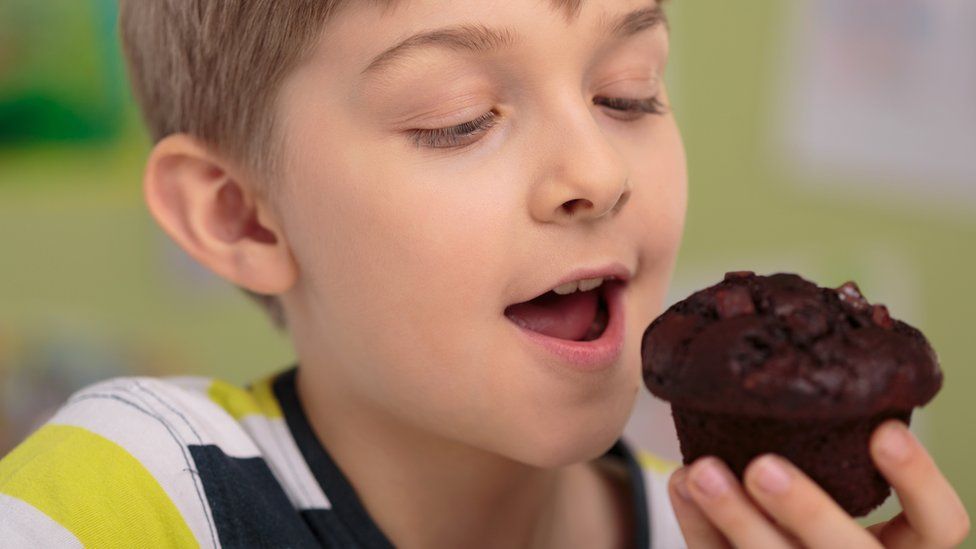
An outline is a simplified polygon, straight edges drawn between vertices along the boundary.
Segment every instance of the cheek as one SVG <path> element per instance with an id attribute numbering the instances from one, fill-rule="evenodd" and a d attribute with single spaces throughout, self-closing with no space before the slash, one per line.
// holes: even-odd
<path id="1" fill-rule="evenodd" d="M 642 161 L 634 163 L 633 175 L 635 184 L 632 207 L 625 220 L 638 248 L 640 270 L 639 279 L 634 281 L 632 305 L 635 334 L 639 337 L 646 325 L 661 312 L 661 308 L 673 270 L 682 239 L 687 205 L 687 173 L 685 153 L 677 128 L 669 116 L 665 129 L 655 141 L 653 147 L 654 152 L 649 158 L 645 153 Z"/>
<path id="2" fill-rule="evenodd" d="M 637 150 L 631 150 L 633 161 L 632 177 L 634 183 L 633 202 L 627 220 L 640 245 L 642 267 L 649 267 L 655 270 L 673 261 L 679 248 L 684 228 L 687 199 L 687 173 L 685 153 L 678 130 L 672 117 L 662 120 L 664 125 L 649 145 Z M 648 147 L 653 153 L 647 155 Z M 642 261 L 649 261 L 649 266 Z"/>
<path id="3" fill-rule="evenodd" d="M 471 338 L 490 316 L 493 322 L 502 316 L 498 284 L 505 274 L 506 228 L 513 225 L 505 216 L 516 210 L 515 197 L 484 174 L 438 174 L 388 152 L 372 154 L 359 149 L 329 156 L 317 156 L 296 180 L 295 215 L 287 232 L 299 238 L 293 245 L 304 282 L 311 288 L 311 303 L 319 328 L 338 326 L 344 348 L 357 343 L 358 350 L 377 360 L 395 358 L 403 365 L 453 362 L 468 346 L 456 344 L 458 339 Z M 378 357 L 385 348 L 396 357 Z M 315 174 L 330 174 L 328 180 Z"/>
<path id="4" fill-rule="evenodd" d="M 300 183 L 318 191 L 304 193 L 290 231 L 301 239 L 295 250 L 307 289 L 305 298 L 318 345 L 347 367 L 344 374 L 359 394 L 398 415 L 419 424 L 476 431 L 483 428 L 483 413 L 495 406 L 489 397 L 519 386 L 500 373 L 500 363 L 511 362 L 504 354 L 503 284 L 517 266 L 511 259 L 511 244 L 515 239 L 516 217 L 524 208 L 514 186 L 506 190 L 487 169 L 483 174 L 438 174 L 435 179 L 431 170 L 414 169 L 403 159 L 378 156 L 382 161 L 363 159 L 351 165 L 345 156 L 317 166 Z M 333 174 L 327 182 L 314 176 L 315 172 Z M 442 425 L 445 417 L 453 418 L 449 425 Z M 355 169 L 351 166 L 369 166 L 369 170 Z"/>
<path id="5" fill-rule="evenodd" d="M 650 262 L 648 266 L 655 270 L 660 267 L 669 268 L 677 255 L 683 235 L 687 203 L 687 178 L 683 155 L 677 160 L 678 153 L 676 152 L 664 161 L 646 169 L 647 173 L 639 175 L 646 183 L 635 201 L 632 221 L 638 234 L 642 258 Z"/>

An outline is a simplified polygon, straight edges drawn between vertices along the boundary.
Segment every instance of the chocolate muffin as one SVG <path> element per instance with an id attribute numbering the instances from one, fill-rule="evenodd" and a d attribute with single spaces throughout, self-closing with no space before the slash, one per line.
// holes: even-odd
<path id="1" fill-rule="evenodd" d="M 782 455 L 801 468 L 853 516 L 865 515 L 888 497 L 891 488 L 871 462 L 868 443 L 872 431 L 882 422 L 893 417 L 908 423 L 913 408 L 927 403 L 941 387 L 942 377 L 934 351 L 920 331 L 890 316 L 885 305 L 870 305 L 852 281 L 836 289 L 823 288 L 796 275 L 783 273 L 760 277 L 751 272 L 726 273 L 724 281 L 697 292 L 672 306 L 649 325 L 642 337 L 643 381 L 654 395 L 670 402 L 685 465 L 706 454 L 722 458 L 740 479 L 748 462 L 767 451 Z"/>

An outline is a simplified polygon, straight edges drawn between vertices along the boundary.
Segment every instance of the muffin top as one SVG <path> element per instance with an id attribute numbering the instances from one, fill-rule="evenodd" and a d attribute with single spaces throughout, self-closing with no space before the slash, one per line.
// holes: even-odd
<path id="1" fill-rule="evenodd" d="M 751 272 L 732 272 L 719 284 L 699 291 L 672 306 L 649 325 L 642 337 L 643 381 L 653 394 L 677 406 L 718 413 L 788 419 L 840 419 L 870 416 L 887 411 L 908 410 L 927 403 L 941 387 L 942 376 L 935 353 L 920 330 L 889 316 L 886 306 L 869 304 L 852 281 L 836 289 L 823 288 L 794 274 L 781 273 L 760 277 Z"/>

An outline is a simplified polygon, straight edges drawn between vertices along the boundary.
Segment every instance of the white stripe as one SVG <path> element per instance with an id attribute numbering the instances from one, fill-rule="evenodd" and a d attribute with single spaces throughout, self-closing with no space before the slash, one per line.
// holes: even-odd
<path id="1" fill-rule="evenodd" d="M 187 444 L 206 444 L 218 446 L 228 456 L 241 458 L 260 457 L 258 449 L 235 419 L 217 404 L 211 401 L 205 393 L 198 393 L 159 379 L 144 377 L 114 378 L 91 386 L 72 396 L 69 402 L 95 393 L 135 400 L 141 407 L 149 409 L 156 415 L 167 422 Z"/>
<path id="2" fill-rule="evenodd" d="M 294 506 L 299 509 L 331 509 L 331 504 L 314 477 L 282 418 L 269 418 L 262 415 L 250 414 L 241 419 L 242 424 L 257 445 L 259 445 L 271 470 L 280 483 Z"/>
<path id="3" fill-rule="evenodd" d="M 200 443 L 218 445 L 227 456 L 241 458 L 260 457 L 259 450 L 234 417 L 204 394 L 191 392 L 180 387 L 157 379 L 151 379 L 139 383 L 139 388 L 144 392 L 192 426 L 195 436 L 199 437 Z"/>
<path id="4" fill-rule="evenodd" d="M 206 396 L 214 380 L 213 378 L 198 376 L 169 376 L 161 379 L 164 381 L 180 387 L 190 392 L 197 393 Z"/>
<path id="5" fill-rule="evenodd" d="M 679 549 L 687 547 L 682 534 L 669 498 L 667 487 L 671 472 L 666 473 L 659 473 L 650 469 L 644 469 L 645 487 L 649 507 L 651 535 L 651 549 Z"/>
<path id="6" fill-rule="evenodd" d="M 0 530 L 2 537 L 0 545 L 7 549 L 34 549 L 44 547 L 71 548 L 82 548 L 81 542 L 69 531 L 42 512 L 28 503 L 0 492 Z"/>
<path id="7" fill-rule="evenodd" d="M 210 508 L 201 482 L 195 472 L 194 464 L 186 445 L 197 441 L 185 437 L 186 426 L 174 425 L 172 414 L 167 415 L 159 413 L 160 403 L 145 400 L 144 395 L 132 392 L 135 386 L 130 382 L 122 383 L 119 379 L 86 388 L 72 396 L 68 403 L 48 423 L 81 427 L 99 435 L 119 445 L 143 465 L 157 481 L 183 517 L 187 525 L 202 546 L 219 546 Z"/>

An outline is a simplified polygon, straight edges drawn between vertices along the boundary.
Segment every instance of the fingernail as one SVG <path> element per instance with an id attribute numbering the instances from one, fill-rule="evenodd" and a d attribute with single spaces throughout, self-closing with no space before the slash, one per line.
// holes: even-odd
<path id="1" fill-rule="evenodd" d="M 687 501 L 693 501 L 690 493 L 687 487 L 687 472 L 685 468 L 682 468 L 675 472 L 673 481 L 676 491 L 681 497 Z"/>
<path id="2" fill-rule="evenodd" d="M 893 423 L 887 426 L 880 441 L 879 448 L 882 455 L 887 459 L 894 462 L 903 462 L 908 458 L 911 448 L 911 441 L 909 432 L 901 423 Z"/>
<path id="3" fill-rule="evenodd" d="M 772 456 L 762 456 L 756 464 L 756 484 L 763 490 L 772 494 L 781 494 L 786 492 L 789 488 L 791 483 L 791 479 L 790 475 L 778 459 Z"/>
<path id="4" fill-rule="evenodd" d="M 725 476 L 717 464 L 709 460 L 703 463 L 692 471 L 691 475 L 691 480 L 700 491 L 709 498 L 716 498 L 721 496 L 729 490 L 729 483 Z"/>

